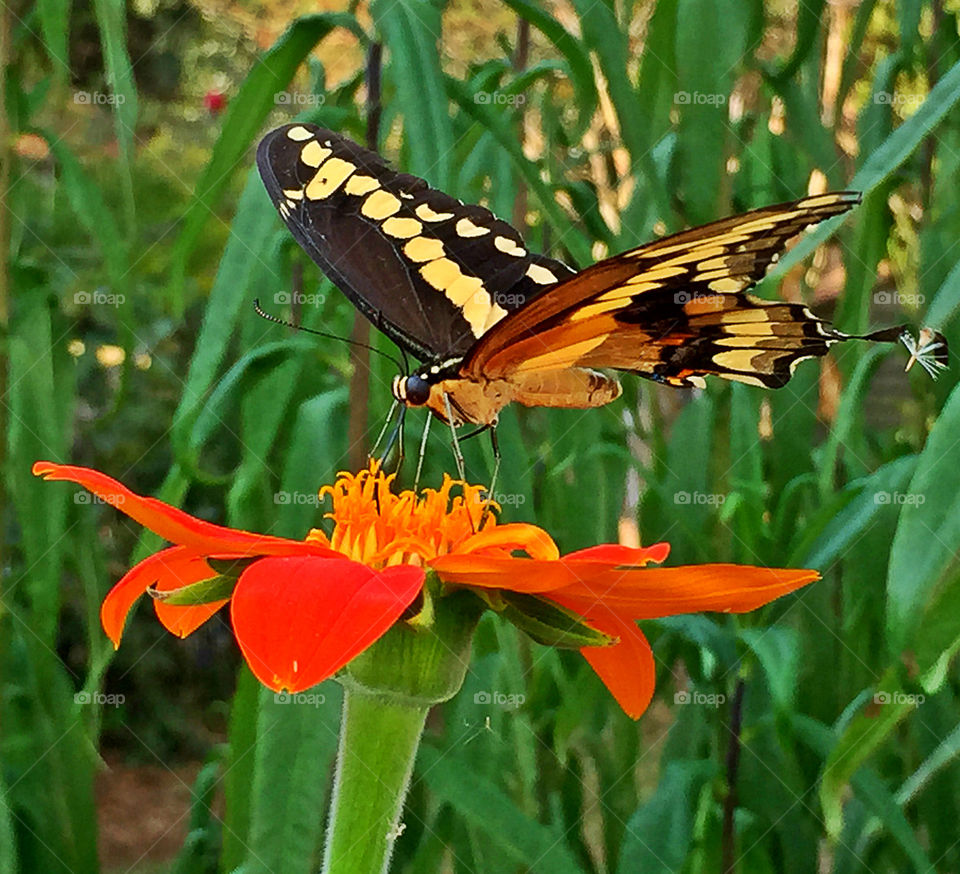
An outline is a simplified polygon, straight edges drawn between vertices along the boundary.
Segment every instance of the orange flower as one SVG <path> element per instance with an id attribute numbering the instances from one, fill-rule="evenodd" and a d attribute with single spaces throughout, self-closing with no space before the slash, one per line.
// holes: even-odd
<path id="1" fill-rule="evenodd" d="M 117 647 L 128 614 L 138 597 L 150 589 L 159 620 L 173 633 L 184 638 L 230 600 L 234 635 L 253 673 L 270 689 L 300 692 L 329 677 L 382 636 L 422 593 L 428 570 L 434 572 L 445 588 L 469 588 L 539 639 L 587 642 L 580 650 L 628 715 L 638 718 L 652 698 L 655 672 L 651 649 L 635 620 L 701 611 L 746 612 L 819 578 L 817 572 L 719 564 L 672 568 L 645 568 L 666 559 L 670 547 L 664 543 L 637 549 L 605 544 L 562 556 L 546 531 L 525 523 L 499 524 L 494 514 L 484 512 L 483 488 L 445 478 L 440 490 L 392 492 L 393 475 L 386 475 L 375 465 L 356 474 L 343 473 L 319 494 L 332 497 L 332 535 L 314 528 L 303 542 L 222 527 L 193 517 L 156 499 L 138 496 L 108 476 L 86 468 L 37 461 L 32 470 L 47 479 L 75 481 L 173 544 L 139 563 L 114 586 L 102 604 L 101 619 L 106 632 Z"/>

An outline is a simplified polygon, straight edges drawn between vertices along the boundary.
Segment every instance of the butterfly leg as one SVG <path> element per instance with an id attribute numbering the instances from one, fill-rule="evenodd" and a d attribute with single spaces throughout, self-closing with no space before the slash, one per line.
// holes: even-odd
<path id="1" fill-rule="evenodd" d="M 418 460 L 413 488 L 415 492 L 418 490 L 421 473 L 424 460 L 427 441 L 431 423 L 433 418 L 432 414 L 428 414 L 425 420 L 425 424 L 420 444 Z"/>
<path id="2" fill-rule="evenodd" d="M 465 481 L 465 469 L 464 460 L 456 431 L 456 427 L 450 402 L 449 395 L 443 391 L 443 396 L 447 420 L 450 426 L 455 461 L 460 479 Z"/>
<path id="3" fill-rule="evenodd" d="M 480 520 L 479 529 L 482 530 L 491 511 L 492 502 L 494 501 L 495 490 L 501 463 L 501 455 L 496 430 L 496 425 L 491 425 L 489 430 L 494 458 L 494 467 L 488 491 L 484 509 Z"/>
<path id="4" fill-rule="evenodd" d="M 384 437 L 396 411 L 399 405 L 399 401 L 394 400 L 393 404 L 390 409 L 375 443 L 369 454 L 370 458 L 374 457 Z M 388 453 L 390 447 L 388 446 L 380 460 L 382 461 Z"/>

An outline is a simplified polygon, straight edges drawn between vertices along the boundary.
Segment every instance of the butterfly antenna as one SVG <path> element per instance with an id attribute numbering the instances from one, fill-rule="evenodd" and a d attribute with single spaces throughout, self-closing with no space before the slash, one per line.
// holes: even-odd
<path id="1" fill-rule="evenodd" d="M 419 448 L 418 460 L 414 483 L 414 491 L 416 492 L 419 488 L 419 484 L 425 455 L 427 440 L 433 416 L 428 412 Z"/>
<path id="2" fill-rule="evenodd" d="M 264 311 L 260 305 L 259 299 L 255 299 L 253 303 L 256 313 L 262 318 L 273 323 L 296 330 L 306 332 L 318 336 L 337 340 L 369 350 L 388 359 L 403 373 L 408 373 L 407 364 L 402 364 L 397 358 L 371 345 L 359 341 L 300 325 L 277 317 Z M 404 360 L 407 357 L 404 352 Z"/>

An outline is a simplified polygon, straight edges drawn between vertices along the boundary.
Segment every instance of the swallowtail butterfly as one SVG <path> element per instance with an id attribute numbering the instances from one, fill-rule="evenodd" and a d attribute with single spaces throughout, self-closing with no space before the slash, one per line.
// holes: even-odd
<path id="1" fill-rule="evenodd" d="M 376 326 L 423 363 L 413 374 L 397 376 L 392 387 L 396 399 L 410 406 L 426 406 L 450 424 L 495 425 L 499 411 L 511 401 L 530 406 L 586 408 L 607 404 L 621 394 L 619 381 L 593 368 L 632 372 L 668 385 L 703 387 L 707 375 L 772 388 L 784 386 L 801 360 L 826 354 L 831 345 L 854 337 L 835 330 L 801 304 L 767 301 L 748 293 L 793 238 L 808 226 L 844 212 L 861 201 L 857 192 L 828 193 L 759 209 L 665 237 L 577 271 L 556 260 L 528 251 L 517 230 L 481 206 L 466 205 L 414 176 L 393 171 L 380 156 L 331 131 L 296 122 L 271 131 L 260 143 L 256 162 L 268 192 L 291 233 L 323 271 Z M 913 357 L 931 372 L 946 364 L 947 350 L 942 336 L 929 330 L 919 342 L 900 326 L 855 338 L 905 342 Z"/>

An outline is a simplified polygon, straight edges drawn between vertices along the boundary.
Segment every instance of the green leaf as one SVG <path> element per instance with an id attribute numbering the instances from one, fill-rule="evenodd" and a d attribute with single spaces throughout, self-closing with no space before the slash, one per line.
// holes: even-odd
<path id="1" fill-rule="evenodd" d="M 748 628 L 741 631 L 740 636 L 756 655 L 767 679 L 773 701 L 782 712 L 789 713 L 794 709 L 798 679 L 800 675 L 801 641 L 796 631 L 785 627 L 772 627 L 770 628 Z"/>
<path id="2" fill-rule="evenodd" d="M 438 48 L 441 31 L 441 8 L 439 4 L 417 0 L 376 0 L 371 5 L 371 13 L 390 55 L 389 74 L 396 85 L 396 108 L 404 117 L 409 171 L 427 179 L 438 188 L 448 188 L 453 177 L 454 138 Z"/>
<path id="3" fill-rule="evenodd" d="M 459 817 L 482 833 L 484 838 L 501 850 L 513 864 L 526 867 L 534 874 L 580 874 L 582 870 L 568 849 L 558 826 L 545 826 L 528 817 L 494 782 L 473 770 L 462 748 L 441 751 L 426 742 L 419 752 L 415 771 L 441 803 L 452 805 Z"/>
<path id="4" fill-rule="evenodd" d="M 317 869 L 316 861 L 325 819 L 324 812 L 338 736 L 341 693 L 338 683 L 328 681 L 306 692 L 295 695 L 260 688 L 255 770 L 251 796 L 250 821 L 243 874 L 309 874 Z"/>
<path id="5" fill-rule="evenodd" d="M 302 17 L 295 20 L 270 50 L 265 53 L 241 86 L 238 94 L 230 102 L 223 121 L 222 131 L 213 148 L 210 160 L 196 185 L 193 199 L 187 210 L 171 256 L 171 296 L 176 312 L 181 312 L 184 306 L 183 284 L 191 255 L 204 226 L 214 213 L 218 198 L 231 179 L 270 111 L 275 107 L 275 95 L 286 87 L 300 65 L 318 42 L 339 25 L 363 38 L 363 32 L 352 15 L 340 13 L 321 13 Z"/>
<path id="6" fill-rule="evenodd" d="M 54 74 L 57 79 L 64 80 L 69 76 L 70 68 L 68 42 L 69 30 L 70 0 L 38 0 L 37 5 L 44 45 L 51 60 Z"/>
<path id="7" fill-rule="evenodd" d="M 870 154 L 849 184 L 851 190 L 869 192 L 881 184 L 901 166 L 945 117 L 960 99 L 960 62 L 958 62 L 936 83 L 921 106 L 886 138 L 883 144 Z M 823 222 L 801 240 L 779 261 L 769 275 L 778 277 L 808 256 L 834 233 L 844 221 L 844 217 L 839 216 Z"/>
<path id="8" fill-rule="evenodd" d="M 956 439 L 960 429 L 960 387 L 955 387 L 931 431 L 906 493 L 896 497 L 903 504 L 891 551 L 887 582 L 888 604 L 888 638 L 893 651 L 898 652 L 926 634 L 923 627 L 924 607 L 939 585 L 958 572 L 958 556 L 960 552 L 960 467 L 957 463 Z M 956 633 L 960 636 L 960 615 L 955 620 Z"/>
<path id="9" fill-rule="evenodd" d="M 854 716 L 839 736 L 823 767 L 819 794 L 824 816 L 824 824 L 828 835 L 835 840 L 839 837 L 843 824 L 843 805 L 847 787 L 853 776 L 864 763 L 885 741 L 901 720 L 916 708 L 915 700 L 903 695 L 894 670 L 886 671 L 876 686 L 879 692 L 874 705 L 876 712 L 860 713 Z M 884 703 L 879 702 L 880 693 L 888 697 Z"/>
<path id="10" fill-rule="evenodd" d="M 950 271 L 937 292 L 924 318 L 924 324 L 934 329 L 942 331 L 952 322 L 960 308 L 960 260 L 958 260 Z"/>
<path id="11" fill-rule="evenodd" d="M 132 232 L 134 219 L 133 182 L 134 141 L 138 112 L 138 100 L 132 66 L 126 44 L 126 16 L 127 4 L 122 0 L 92 0 L 101 39 L 107 82 L 111 92 L 113 112 L 117 137 L 123 162 L 124 174 L 123 179 L 127 230 Z"/>
<path id="12" fill-rule="evenodd" d="M 719 766 L 713 761 L 679 759 L 668 762 L 653 794 L 647 802 L 636 810 L 628 822 L 617 868 L 618 874 L 629 874 L 642 871 L 646 874 L 672 874 L 683 869 L 693 847 L 695 805 L 704 785 L 715 777 Z"/>
<path id="13" fill-rule="evenodd" d="M 542 32 L 565 58 L 568 65 L 569 75 L 573 85 L 578 116 L 578 122 L 571 135 L 575 140 L 589 124 L 598 103 L 598 99 L 593 70 L 586 44 L 578 40 L 563 27 L 560 23 L 541 7 L 530 0 L 505 0 L 506 5 L 510 6 L 518 15 Z"/>

